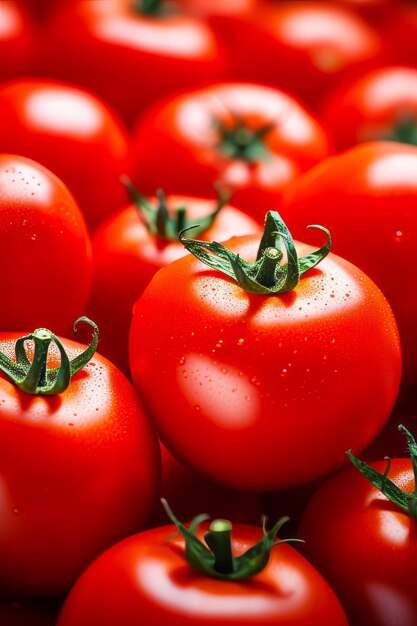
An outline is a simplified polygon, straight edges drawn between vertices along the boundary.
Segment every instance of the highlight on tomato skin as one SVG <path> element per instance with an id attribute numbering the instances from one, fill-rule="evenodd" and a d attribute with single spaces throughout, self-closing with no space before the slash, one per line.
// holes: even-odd
<path id="1" fill-rule="evenodd" d="M 287 544 L 276 545 L 272 548 L 265 568 L 251 578 L 239 580 L 226 580 L 222 574 L 219 579 L 200 572 L 188 565 L 184 557 L 184 539 L 180 538 L 174 524 L 146 531 L 129 538 L 109 549 L 90 565 L 74 586 L 66 600 L 58 621 L 58 626 L 85 626 L 93 624 L 106 625 L 135 626 L 139 623 L 145 626 L 167 623 L 177 626 L 196 624 L 227 626 L 246 624 L 256 626 L 276 624 L 347 626 L 346 616 L 338 600 L 326 581 L 294 548 Z M 230 537 L 230 523 L 223 520 L 212 523 L 209 530 L 206 525 L 199 527 L 205 515 L 196 517 L 191 525 L 196 533 L 195 541 L 202 540 L 204 529 L 210 546 L 215 544 L 213 535 L 217 532 L 217 540 L 223 541 L 228 533 L 233 561 L 243 559 L 243 553 L 265 537 L 259 528 L 233 523 Z M 212 560 L 208 548 L 202 544 L 198 550 Z"/>
<path id="2" fill-rule="evenodd" d="M 362 450 L 373 440 L 389 418 L 397 396 L 401 373 L 401 351 L 396 323 L 388 302 L 378 288 L 360 269 L 331 253 L 318 265 L 309 271 L 286 293 L 276 294 L 273 286 L 257 288 L 252 278 L 246 279 L 252 291 L 245 291 L 232 276 L 232 264 L 238 278 L 247 266 L 251 276 L 262 259 L 250 264 L 256 257 L 259 241 L 252 236 L 234 238 L 226 243 L 227 252 L 218 244 L 207 244 L 190 240 L 216 263 L 228 266 L 226 276 L 191 256 L 178 260 L 157 273 L 135 305 L 130 333 L 129 353 L 132 378 L 163 443 L 183 463 L 205 477 L 236 489 L 269 490 L 285 489 L 321 478 L 346 464 L 345 450 L 353 441 L 355 449 Z M 297 242 L 290 252 L 295 264 L 314 257 L 314 248 Z M 267 219 L 269 234 L 262 241 L 266 251 L 283 227 Z M 276 265 L 277 282 L 293 284 L 293 277 L 286 278 L 284 269 Z M 276 249 L 273 264 L 280 258 Z M 243 270 L 236 270 L 240 258 Z"/>
<path id="3" fill-rule="evenodd" d="M 0 452 L 1 459 L 2 513 L 0 517 L 0 586 L 2 597 L 21 598 L 47 598 L 62 597 L 91 560 L 115 542 L 145 526 L 149 521 L 158 491 L 160 467 L 159 451 L 154 432 L 132 385 L 117 368 L 94 351 L 97 344 L 97 329 L 94 324 L 93 342 L 89 347 L 57 336 L 43 328 L 21 339 L 22 333 L 6 331 L 0 333 Z M 65 379 L 64 370 L 73 375 L 65 389 L 59 384 Z M 16 383 L 9 378 L 10 374 L 16 378 Z"/>

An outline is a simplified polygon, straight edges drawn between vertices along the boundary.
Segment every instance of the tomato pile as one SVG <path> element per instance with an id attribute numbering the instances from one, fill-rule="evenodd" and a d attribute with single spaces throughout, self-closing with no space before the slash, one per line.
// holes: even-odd
<path id="1" fill-rule="evenodd" d="M 417 3 L 404 0 L 0 0 L 0 232 L 1 296 L 0 319 L 0 626 L 417 626 L 416 572 L 413 564 L 417 556 L 417 280 L 413 272 L 417 233 Z"/>

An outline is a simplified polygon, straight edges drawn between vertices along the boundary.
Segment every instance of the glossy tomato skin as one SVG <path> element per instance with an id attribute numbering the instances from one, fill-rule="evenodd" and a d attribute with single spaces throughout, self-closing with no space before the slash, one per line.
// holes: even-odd
<path id="1" fill-rule="evenodd" d="M 238 582 L 224 581 L 202 576 L 188 566 L 183 557 L 183 542 L 175 537 L 176 529 L 172 526 L 163 526 L 131 537 L 110 549 L 92 564 L 77 582 L 66 601 L 57 626 L 91 626 L 91 624 L 127 626 L 165 624 L 176 626 L 190 626 L 196 624 L 207 626 L 237 626 L 243 624 L 265 626 L 273 624 L 301 626 L 347 626 L 346 618 L 338 600 L 328 585 L 313 567 L 295 550 L 286 543 L 273 549 L 267 567 L 254 578 Z M 243 552 L 261 538 L 260 531 L 252 526 L 234 525 L 231 545 L 237 555 Z"/>
<path id="2" fill-rule="evenodd" d="M 231 280 L 207 268 L 193 257 L 186 257 L 159 271 L 135 305 L 130 336 L 130 361 L 132 377 L 164 444 L 185 464 L 213 480 L 239 489 L 268 490 L 289 488 L 327 475 L 345 463 L 345 450 L 350 444 L 361 450 L 374 438 L 388 418 L 397 394 L 400 377 L 400 347 L 394 318 L 384 296 L 361 271 L 338 257 L 331 255 L 302 279 L 295 290 L 279 296 L 266 297 L 247 293 Z M 257 244 L 251 236 L 230 239 L 230 249 L 249 260 L 255 257 Z M 305 245 L 301 250 L 310 252 L 312 248 Z"/>
<path id="3" fill-rule="evenodd" d="M 417 625 L 416 576 L 412 565 L 417 557 L 415 522 L 392 503 L 365 479 L 356 468 L 351 467 L 335 476 L 322 486 L 309 503 L 300 525 L 300 534 L 305 540 L 302 550 L 334 588 L 346 610 L 350 623 L 371 626 Z M 414 480 L 410 459 L 391 459 L 390 479 L 406 491 L 414 491 Z M 386 461 L 371 464 L 383 474 L 386 467 Z"/>
<path id="4" fill-rule="evenodd" d="M 33 396 L 21 391 L 3 375 L 0 376 L 0 476 L 2 484 L 0 530 L 0 586 L 2 593 L 14 597 L 22 596 L 53 597 L 65 593 L 85 567 L 101 552 L 113 543 L 145 526 L 149 519 L 158 490 L 159 472 L 159 453 L 154 433 L 132 386 L 120 371 L 97 353 L 83 370 L 74 376 L 67 390 L 56 396 Z M 14 342 L 22 333 L 0 333 L 0 350 L 11 357 Z M 81 344 L 64 339 L 64 345 L 73 355 L 82 348 Z M 51 365 L 56 365 L 57 356 L 51 356 Z"/>
<path id="5" fill-rule="evenodd" d="M 27 12 L 20 2 L 12 0 L 2 0 L 0 8 L 0 56 L 2 60 L 0 67 L 0 82 L 13 78 L 31 71 L 33 67 L 33 58 L 37 52 L 38 42 L 38 33 Z"/>
<path id="6" fill-rule="evenodd" d="M 135 11 L 133 0 L 107 0 L 99 2 L 81 0 L 66 7 L 51 20 L 45 48 L 44 70 L 58 77 L 73 81 L 91 89 L 112 105 L 129 124 L 150 103 L 172 92 L 217 79 L 223 75 L 224 62 L 215 36 L 209 26 L 199 19 L 185 14 L 168 14 L 164 16 L 145 16 Z M 76 40 L 77 46 L 62 47 L 62 38 Z"/>
<path id="7" fill-rule="evenodd" d="M 388 57 L 388 51 L 377 31 L 352 11 L 334 2 L 313 1 L 264 3 L 263 7 L 247 19 L 242 21 L 240 39 L 235 46 L 234 76 L 239 79 L 257 81 L 277 86 L 298 98 L 306 105 L 315 108 L 329 89 L 358 73 L 379 65 Z"/>
<path id="8" fill-rule="evenodd" d="M 105 355 L 125 372 L 129 373 L 128 354 L 128 338 L 133 306 L 155 273 L 162 267 L 187 254 L 185 247 L 179 241 L 169 242 L 150 234 L 133 205 L 128 205 L 107 219 L 95 232 L 92 240 L 93 254 L 93 282 L 88 310 L 90 315 L 100 327 L 101 333 L 100 348 Z M 220 241 L 230 238 L 234 232 L 241 234 L 260 233 L 260 227 L 253 219 L 231 206 L 225 206 L 207 231 L 199 235 L 199 239 Z M 173 210 L 177 207 L 186 206 L 189 217 L 199 224 L 199 218 L 213 212 L 215 208 L 215 201 L 179 196 L 168 196 L 166 200 L 169 208 Z M 155 206 L 155 198 L 151 201 Z"/>
<path id="9" fill-rule="evenodd" d="M 0 265 L 2 269 L 0 330 L 19 329 L 26 330 L 37 327 L 53 328 L 54 332 L 64 334 L 71 332 L 74 319 L 85 314 L 91 279 L 91 243 L 83 217 L 75 200 L 63 183 L 51 172 L 38 163 L 24 157 L 11 155 L 0 155 Z"/>
<path id="10" fill-rule="evenodd" d="M 342 150 L 363 142 L 367 141 L 388 139 L 395 131 L 397 126 L 402 123 L 417 123 L 417 68 L 401 66 L 390 66 L 377 69 L 358 78 L 332 93 L 324 103 L 322 119 L 325 125 L 329 130 L 334 141 L 334 145 L 337 150 Z"/>
<path id="11" fill-rule="evenodd" d="M 127 194 L 119 179 L 127 171 L 129 140 L 127 132 L 118 116 L 102 101 L 91 93 L 74 85 L 47 79 L 28 78 L 8 82 L 0 87 L 0 118 L 3 122 L 0 137 L 0 151 L 22 155 L 36 160 L 55 173 L 69 188 L 77 200 L 88 224 L 93 227 L 127 201 Z"/>
<path id="12" fill-rule="evenodd" d="M 139 118 L 135 129 L 132 163 L 132 178 L 145 193 L 153 193 L 158 184 L 171 193 L 186 193 L 207 197 L 213 197 L 213 183 L 218 180 L 234 191 L 233 204 L 249 213 L 262 223 L 267 210 L 273 210 L 279 205 L 283 188 L 300 173 L 319 161 L 329 153 L 329 142 L 327 134 L 316 119 L 291 97 L 283 92 L 266 86 L 246 83 L 218 83 L 206 88 L 182 93 L 157 104 L 143 117 Z M 265 135 L 264 143 L 267 155 L 251 162 L 226 156 L 219 147 L 221 135 L 215 123 L 230 124 L 233 119 L 241 119 L 249 129 L 254 131 L 271 124 L 271 129 Z"/>
<path id="13" fill-rule="evenodd" d="M 403 347 L 404 363 L 404 378 L 407 383 L 415 383 L 417 370 L 417 335 L 414 321 L 417 315 L 417 302 L 415 298 L 403 295 L 413 293 L 416 288 L 414 275 L 410 269 L 417 242 L 417 147 L 392 142 L 374 142 L 355 147 L 344 153 L 327 159 L 298 179 L 286 196 L 281 215 L 293 224 L 294 237 L 301 237 L 307 223 L 324 223 L 332 234 L 334 252 L 343 256 L 359 267 L 375 281 L 389 301 L 397 320 Z"/>

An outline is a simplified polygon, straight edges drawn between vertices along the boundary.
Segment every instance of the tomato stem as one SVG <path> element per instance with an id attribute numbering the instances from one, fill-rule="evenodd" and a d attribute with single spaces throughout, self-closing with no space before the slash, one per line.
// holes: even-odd
<path id="1" fill-rule="evenodd" d="M 215 558 L 214 565 L 214 569 L 221 574 L 231 574 L 234 570 L 234 566 L 232 553 L 231 538 L 232 524 L 227 520 L 219 519 L 213 521 L 210 526 L 210 530 L 205 533 L 204 538 L 207 544 L 213 553 Z"/>
<path id="2" fill-rule="evenodd" d="M 157 199 L 157 204 L 156 209 L 140 192 L 132 181 L 128 176 L 124 175 L 120 180 L 125 186 L 140 218 L 150 235 L 157 237 L 165 241 L 174 242 L 178 242 L 179 232 L 186 230 L 191 226 L 191 222 L 187 214 L 187 206 L 177 206 L 171 214 L 168 208 L 165 195 L 162 189 L 158 189 L 156 193 Z M 197 234 L 202 234 L 211 227 L 218 214 L 230 199 L 230 193 L 218 185 L 215 187 L 217 195 L 217 201 L 213 211 L 199 218 L 199 225 L 192 224 L 197 230 Z"/>
<path id="3" fill-rule="evenodd" d="M 409 115 L 401 115 L 392 127 L 390 131 L 380 137 L 381 140 L 392 141 L 413 145 L 417 145 L 417 121 L 415 116 Z"/>
<path id="4" fill-rule="evenodd" d="M 134 7 L 137 12 L 143 15 L 155 16 L 160 14 L 162 11 L 162 7 L 165 0 L 134 0 Z"/>
<path id="5" fill-rule="evenodd" d="M 214 122 L 220 137 L 217 147 L 220 152 L 228 158 L 242 160 L 251 163 L 267 159 L 269 153 L 264 141 L 264 139 L 268 132 L 274 128 L 274 125 L 269 123 L 257 129 L 250 129 L 245 122 L 230 112 L 231 124 L 225 124 L 218 120 Z"/>
<path id="6" fill-rule="evenodd" d="M 20 389 L 26 393 L 44 395 L 55 395 L 63 392 L 69 385 L 72 376 L 86 365 L 94 354 L 98 341 L 98 328 L 92 321 L 85 317 L 81 317 L 74 323 L 74 331 L 76 331 L 79 322 L 82 321 L 90 325 L 93 329 L 93 339 L 86 349 L 70 362 L 66 352 L 59 338 L 47 329 L 43 328 L 36 329 L 33 333 L 19 338 L 16 342 L 15 347 L 16 360 L 13 361 L 0 352 L 0 370 L 6 374 L 16 385 Z M 55 343 L 60 353 L 61 361 L 59 367 L 53 368 L 47 368 L 48 353 L 51 342 Z M 25 344 L 27 340 L 32 340 L 34 345 L 34 354 L 31 362 L 26 353 Z"/>

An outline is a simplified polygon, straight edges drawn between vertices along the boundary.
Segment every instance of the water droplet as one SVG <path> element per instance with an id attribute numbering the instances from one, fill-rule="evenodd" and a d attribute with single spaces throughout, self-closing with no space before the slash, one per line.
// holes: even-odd
<path id="1" fill-rule="evenodd" d="M 37 236 L 38 235 L 34 233 L 33 235 L 32 233 L 31 240 L 36 240 Z"/>
<path id="2" fill-rule="evenodd" d="M 28 220 L 27 219 L 23 219 L 22 223 L 23 227 L 24 225 L 28 224 Z"/>
<path id="3" fill-rule="evenodd" d="M 74 423 L 70 422 L 68 424 L 69 427 L 73 427 L 74 425 Z"/>
<path id="4" fill-rule="evenodd" d="M 403 232 L 399 230 L 397 230 L 394 237 L 394 241 L 396 242 L 400 242 L 402 240 L 403 236 Z"/>
<path id="5" fill-rule="evenodd" d="M 238 338 L 237 345 L 239 346 L 243 345 L 244 341 L 245 341 L 244 338 L 240 338 L 239 340 Z"/>
<path id="6" fill-rule="evenodd" d="M 202 408 L 198 405 L 195 405 L 194 408 L 195 411 L 199 412 L 201 409 Z"/>
<path id="7" fill-rule="evenodd" d="M 16 515 L 21 515 L 23 511 L 22 512 L 22 508 L 19 506 L 15 506 L 12 510 L 13 514 Z"/>
<path id="8" fill-rule="evenodd" d="M 182 365 L 180 366 L 184 365 L 185 361 L 185 356 L 181 356 L 181 357 L 179 361 L 179 365 Z"/>

